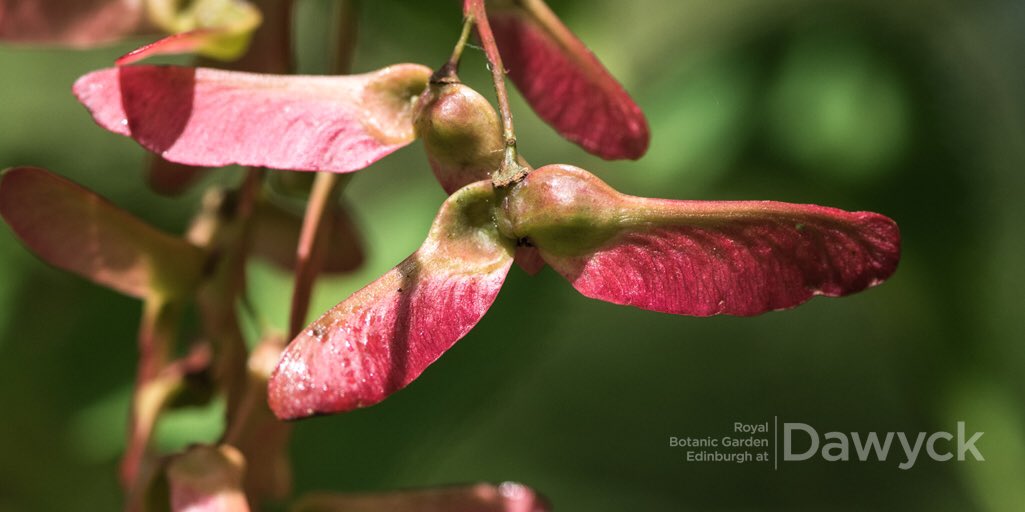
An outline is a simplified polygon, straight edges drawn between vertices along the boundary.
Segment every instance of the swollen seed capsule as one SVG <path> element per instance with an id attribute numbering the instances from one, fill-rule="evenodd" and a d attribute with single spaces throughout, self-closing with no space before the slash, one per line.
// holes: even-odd
<path id="1" fill-rule="evenodd" d="M 502 161 L 504 147 L 499 116 L 487 99 L 471 88 L 461 83 L 434 83 L 421 95 L 414 112 L 414 125 L 416 133 L 423 141 L 431 167 L 442 186 L 449 194 L 470 183 L 490 178 L 492 172 L 498 169 Z"/>
<path id="2" fill-rule="evenodd" d="M 468 184 L 487 179 L 501 166 L 505 148 L 499 116 L 487 99 L 471 88 L 458 82 L 431 83 L 420 97 L 414 111 L 414 128 L 417 136 L 423 140 L 429 162 L 436 177 L 447 193 L 451 194 Z M 518 247 L 515 262 L 529 274 L 535 274 L 545 265 L 533 247 Z M 520 156 L 518 163 L 525 167 L 530 167 Z"/>
<path id="3" fill-rule="evenodd" d="M 576 253 L 598 245 L 614 235 L 628 214 L 630 198 L 616 191 L 589 172 L 573 166 L 557 164 L 541 167 L 515 186 L 504 199 L 497 225 L 504 236 L 518 240 L 525 239 L 553 254 Z"/>

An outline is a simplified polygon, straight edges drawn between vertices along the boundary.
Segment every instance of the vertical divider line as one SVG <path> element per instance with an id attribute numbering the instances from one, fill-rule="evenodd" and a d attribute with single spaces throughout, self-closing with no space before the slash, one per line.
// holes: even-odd
<path id="1" fill-rule="evenodd" d="M 774 425 L 773 429 L 774 439 L 773 445 L 774 449 L 773 464 L 774 462 L 774 471 L 778 471 L 778 416 L 774 416 Z"/>

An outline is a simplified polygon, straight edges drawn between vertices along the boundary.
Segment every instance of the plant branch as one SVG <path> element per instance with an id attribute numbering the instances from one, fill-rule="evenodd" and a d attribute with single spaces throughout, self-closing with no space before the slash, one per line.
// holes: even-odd
<path id="1" fill-rule="evenodd" d="M 288 335 L 295 338 L 305 324 L 315 279 L 321 270 L 326 252 L 326 246 L 323 242 L 323 233 L 328 232 L 323 228 L 324 218 L 345 182 L 340 175 L 324 171 L 316 176 L 305 212 L 299 240 L 296 250 L 295 277 L 289 317 Z M 355 48 L 358 21 L 356 1 L 341 1 L 336 7 L 338 16 L 337 45 L 333 71 L 338 74 L 349 73 Z"/>
<path id="2" fill-rule="evenodd" d="M 467 14 L 464 18 L 461 34 L 454 47 L 451 55 L 447 62 L 432 75 L 430 81 L 432 84 L 445 83 L 456 83 L 459 81 L 457 73 L 463 52 L 468 43 L 475 21 L 473 14 Z"/>
<path id="3" fill-rule="evenodd" d="M 475 17 L 471 14 L 464 17 L 463 26 L 460 37 L 459 37 L 447 64 L 457 70 L 462 54 L 469 40 L 475 21 Z"/>
<path id="4" fill-rule="evenodd" d="M 146 445 L 149 435 L 149 429 L 144 426 L 146 419 L 138 407 L 140 395 L 155 381 L 168 364 L 172 353 L 183 311 L 181 303 L 176 300 L 158 294 L 154 294 L 146 299 L 138 336 L 138 347 L 139 351 L 136 380 L 134 388 L 126 442 L 126 450 L 122 457 L 120 471 L 121 482 L 125 489 L 131 490 L 137 485 L 140 468 L 144 462 Z"/>
<path id="5" fill-rule="evenodd" d="M 491 177 L 495 187 L 504 187 L 522 180 L 530 170 L 518 163 L 517 146 L 517 141 L 505 83 L 505 76 L 506 72 L 487 16 L 484 0 L 466 0 L 464 4 L 464 15 L 473 18 L 476 22 L 477 30 L 489 64 L 501 116 L 505 149 L 503 161 L 500 167 Z"/>
<path id="6" fill-rule="evenodd" d="M 337 25 L 334 35 L 334 58 L 332 71 L 337 74 L 346 74 L 351 70 L 357 41 L 359 4 L 357 0 L 342 0 L 334 3 L 334 12 Z"/>
<path id="7" fill-rule="evenodd" d="M 314 281 L 322 266 L 325 254 L 325 245 L 322 240 L 324 218 L 337 196 L 341 175 L 325 172 L 316 175 L 307 205 L 297 247 L 294 283 L 289 320 L 289 337 L 295 337 L 305 324 Z"/>
<path id="8" fill-rule="evenodd" d="M 207 334 L 213 341 L 215 378 L 226 391 L 230 412 L 239 398 L 244 383 L 247 348 L 241 329 L 236 306 L 246 287 L 246 262 L 249 252 L 253 230 L 253 213 L 263 184 L 264 172 L 258 168 L 249 168 L 238 191 L 234 210 L 229 218 L 219 228 L 214 240 L 217 245 L 215 249 L 220 252 L 219 260 L 207 288 L 199 298 Z"/>

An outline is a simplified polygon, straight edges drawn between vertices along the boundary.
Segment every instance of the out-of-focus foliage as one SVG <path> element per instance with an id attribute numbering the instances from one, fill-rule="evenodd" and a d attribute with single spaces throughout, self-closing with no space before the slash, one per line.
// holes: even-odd
<path id="1" fill-rule="evenodd" d="M 523 153 L 534 165 L 563 161 L 586 167 L 622 191 L 645 196 L 705 199 L 772 199 L 882 212 L 898 221 L 904 238 L 904 258 L 894 278 L 879 288 L 842 300 L 817 299 L 799 309 L 747 319 L 674 317 L 584 300 L 549 268 L 532 278 L 514 269 L 491 312 L 476 329 L 410 387 L 369 410 L 298 423 L 294 444 L 296 489 L 376 490 L 464 481 L 516 479 L 543 491 L 562 510 L 734 510 L 738 509 L 1017 510 L 1025 500 L 1019 478 L 1025 474 L 1025 354 L 1021 312 L 1025 251 L 1020 225 L 1025 216 L 1025 72 L 1019 58 L 1025 43 L 1025 12 L 1016 0 L 777 0 L 636 0 L 551 1 L 551 5 L 620 79 L 650 117 L 651 152 L 639 162 L 604 162 L 563 141 L 517 98 L 513 105 Z M 0 457 L 0 510 L 115 510 L 121 502 L 116 475 L 134 362 L 137 303 L 46 267 L 21 248 L 6 227 L 0 229 Z M 144 185 L 144 155 L 132 142 L 97 129 L 69 92 L 75 77 L 108 65 L 136 43 L 87 52 L 0 47 L 0 167 L 37 164 L 78 180 L 166 230 L 180 231 L 198 202 L 198 191 L 178 199 L 155 198 Z M 952 430 L 959 419 L 986 433 L 978 445 L 986 462 L 938 463 L 923 460 L 905 472 L 895 463 L 791 463 L 774 472 L 768 465 L 689 463 L 666 443 L 670 435 L 724 435 L 735 421 L 762 422 L 774 417 L 847 432 Z M 312 312 L 325 310 L 408 255 L 421 241 L 443 197 L 417 142 L 359 174 L 345 191 L 366 234 L 369 263 L 354 275 L 321 281 Z M 460 27 L 457 3 L 404 1 L 365 2 L 355 72 L 372 70 L 393 62 L 443 63 Z M 290 291 L 287 275 L 258 263 L 251 273 L 253 303 L 269 323 L 284 325 Z M 209 439 L 218 429 L 216 409 L 184 413 L 159 429 L 163 444 Z M 482 56 L 470 52 L 461 76 L 490 97 Z M 317 70 L 317 47 L 305 42 L 302 65 Z M 308 11 L 297 18 L 301 28 L 318 19 Z M 208 179 L 235 180 L 238 172 L 229 170 Z"/>

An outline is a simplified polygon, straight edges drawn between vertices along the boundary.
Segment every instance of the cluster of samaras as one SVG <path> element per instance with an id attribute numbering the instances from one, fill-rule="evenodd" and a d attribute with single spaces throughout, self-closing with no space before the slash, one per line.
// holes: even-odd
<path id="1" fill-rule="evenodd" d="M 815 295 L 842 296 L 880 283 L 892 274 L 899 260 L 899 232 L 894 221 L 874 213 L 765 201 L 712 202 L 644 198 L 621 194 L 584 169 L 561 164 L 533 168 L 517 152 L 514 160 L 525 171 L 510 180 L 495 180 L 511 145 L 503 119 L 483 96 L 461 82 L 451 66 L 434 71 L 419 64 L 398 64 L 365 74 L 337 76 L 266 74 L 199 67 L 125 65 L 158 53 L 196 51 L 215 56 L 236 54 L 260 19 L 259 10 L 235 1 L 221 26 L 197 26 L 165 12 L 168 1 L 147 1 L 162 29 L 178 33 L 129 54 L 114 67 L 85 75 L 73 87 L 100 127 L 129 137 L 185 172 L 185 166 L 214 167 L 233 164 L 272 169 L 345 173 L 360 170 L 420 137 L 431 168 L 448 195 L 421 247 L 393 269 L 337 305 L 300 332 L 265 371 L 269 408 L 281 420 L 341 412 L 378 403 L 415 379 L 479 321 L 492 304 L 514 262 L 531 274 L 548 265 L 589 298 L 681 315 L 749 315 L 796 306 Z M 45 260 L 130 295 L 146 298 L 187 295 L 204 279 L 206 262 L 198 235 L 183 239 L 160 233 L 81 188 L 36 168 L 9 169 L 0 188 L 0 211 L 17 234 Z M 538 114 L 564 136 L 605 159 L 640 158 L 650 139 L 644 114 L 611 75 L 540 0 L 496 2 L 485 10 L 482 0 L 466 0 L 463 14 L 475 24 L 483 44 L 501 49 L 505 69 Z M 47 23 L 46 9 L 18 9 L 0 1 L 0 37 L 19 40 L 18 26 L 26 34 L 79 43 L 149 27 L 137 1 L 82 2 L 80 11 L 123 10 L 118 28 Z M 416 504 L 439 498 L 446 510 L 534 510 L 545 506 L 532 492 L 484 486 L 418 495 Z M 254 249 L 274 253 L 275 241 L 295 240 L 257 222 Z M 348 270 L 361 259 L 341 242 L 337 251 L 328 249 L 327 267 Z M 221 451 L 198 453 L 231 468 L 236 454 Z M 332 234 L 351 238 L 352 227 L 340 212 Z M 264 0 L 263 11 L 291 6 L 287 0 Z M 275 64 L 247 68 L 266 72 L 288 67 Z M 88 222 L 92 234 L 79 231 Z"/>

